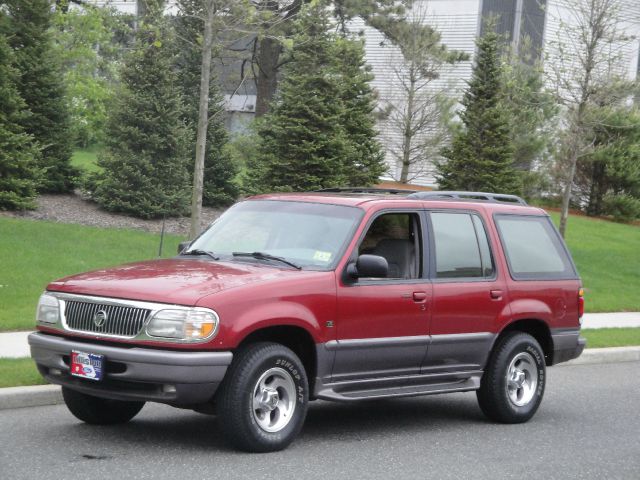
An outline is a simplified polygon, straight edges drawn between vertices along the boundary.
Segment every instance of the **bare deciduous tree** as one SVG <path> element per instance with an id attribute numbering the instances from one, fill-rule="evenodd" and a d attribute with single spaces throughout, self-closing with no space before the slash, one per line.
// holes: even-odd
<path id="1" fill-rule="evenodd" d="M 620 29 L 625 0 L 575 0 L 561 4 L 564 13 L 558 27 L 555 39 L 551 41 L 552 49 L 545 61 L 549 83 L 554 86 L 557 100 L 563 109 L 563 129 L 561 133 L 557 166 L 560 174 L 562 186 L 562 199 L 560 225 L 560 233 L 564 237 L 567 226 L 567 220 L 578 162 L 593 149 L 594 136 L 593 127 L 587 114 L 589 105 L 607 106 L 618 103 L 631 94 L 631 82 L 627 81 L 621 67 L 623 50 L 629 40 Z"/>
<path id="2" fill-rule="evenodd" d="M 392 135 L 389 144 L 389 151 L 401 167 L 400 173 L 395 179 L 402 183 L 407 183 L 425 174 L 431 158 L 439 153 L 448 137 L 446 122 L 451 116 L 451 112 L 454 102 L 446 92 L 450 88 L 439 79 L 445 64 L 452 64 L 469 58 L 465 53 L 448 50 L 440 41 L 440 34 L 428 24 L 428 2 L 416 4 L 403 21 L 396 24 L 390 36 L 395 47 L 399 49 L 402 55 L 396 55 L 391 58 L 393 77 L 390 91 L 381 104 L 387 129 Z"/>

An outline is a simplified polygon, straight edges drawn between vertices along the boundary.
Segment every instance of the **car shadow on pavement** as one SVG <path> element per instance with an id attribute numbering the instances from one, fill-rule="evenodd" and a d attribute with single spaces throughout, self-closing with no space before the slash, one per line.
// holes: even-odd
<path id="1" fill-rule="evenodd" d="M 487 422 L 477 405 L 474 394 L 451 394 L 444 396 L 439 396 L 367 401 L 354 403 L 312 402 L 299 441 L 304 444 L 329 441 L 353 441 L 415 431 L 443 430 L 449 428 L 456 428 L 461 424 L 483 423 Z M 92 443 L 99 436 L 101 446 L 132 446 L 151 443 L 158 449 L 181 449 L 210 451 L 215 450 L 230 452 L 234 451 L 226 442 L 218 427 L 216 417 L 185 411 L 179 411 L 163 406 L 146 406 L 151 412 L 143 412 L 127 425 L 100 427 L 77 423 L 73 425 L 66 424 L 65 429 L 73 428 L 73 437 L 82 445 L 82 439 Z"/>
<path id="2" fill-rule="evenodd" d="M 476 402 L 474 394 L 449 394 L 438 396 L 376 400 L 353 403 L 333 403 L 323 402 L 316 405 L 312 404 L 308 413 L 303 433 L 306 438 L 320 437 L 325 440 L 338 438 L 345 441 L 365 437 L 371 437 L 415 430 L 425 431 L 436 428 L 440 429 L 457 426 L 461 423 L 487 423 Z"/>

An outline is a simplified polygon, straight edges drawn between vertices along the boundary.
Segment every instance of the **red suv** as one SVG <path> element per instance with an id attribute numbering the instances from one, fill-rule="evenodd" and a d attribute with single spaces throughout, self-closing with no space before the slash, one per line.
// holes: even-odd
<path id="1" fill-rule="evenodd" d="M 129 422 L 149 400 L 218 415 L 225 436 L 237 447 L 248 451 L 271 451 L 285 448 L 301 430 L 310 400 L 351 401 L 476 390 L 480 408 L 491 419 L 506 423 L 525 422 L 533 416 L 544 396 L 546 367 L 580 356 L 586 342 L 579 335 L 583 305 L 581 282 L 569 253 L 547 214 L 514 196 L 469 192 L 407 192 L 347 189 L 312 193 L 263 195 L 235 204 L 174 258 L 136 263 L 72 276 L 50 283 L 37 304 L 37 332 L 29 337 L 32 355 L 43 377 L 61 386 L 66 405 L 77 418 L 92 425 Z"/>

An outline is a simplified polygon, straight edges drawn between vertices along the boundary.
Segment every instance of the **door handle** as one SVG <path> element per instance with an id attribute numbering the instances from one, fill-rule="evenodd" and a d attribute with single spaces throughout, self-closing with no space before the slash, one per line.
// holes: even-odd
<path id="1" fill-rule="evenodd" d="M 413 292 L 413 300 L 416 302 L 425 302 L 427 298 L 427 294 L 428 293 L 419 291 L 420 292 Z"/>
<path id="2" fill-rule="evenodd" d="M 492 299 L 498 300 L 502 299 L 503 290 L 490 290 L 490 295 Z"/>

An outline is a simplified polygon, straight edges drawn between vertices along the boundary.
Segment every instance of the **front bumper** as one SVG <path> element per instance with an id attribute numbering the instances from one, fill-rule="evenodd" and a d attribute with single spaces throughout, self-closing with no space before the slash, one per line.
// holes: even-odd
<path id="1" fill-rule="evenodd" d="M 117 347 L 79 341 L 37 332 L 29 335 L 28 340 L 31 350 L 31 354 L 41 374 L 50 382 L 91 395 L 118 400 L 154 401 L 179 406 L 199 405 L 210 401 L 223 378 L 234 355 L 229 351 L 215 352 L 177 352 L 135 347 Z M 76 350 L 104 355 L 105 359 L 105 375 L 103 380 L 96 382 L 71 376 L 69 372 L 71 350 Z"/>
<path id="2" fill-rule="evenodd" d="M 560 329 L 552 331 L 553 351 L 553 358 L 552 365 L 579 357 L 583 351 L 586 345 L 586 339 L 580 336 L 580 332 L 579 329 L 575 329 L 561 330 Z"/>

